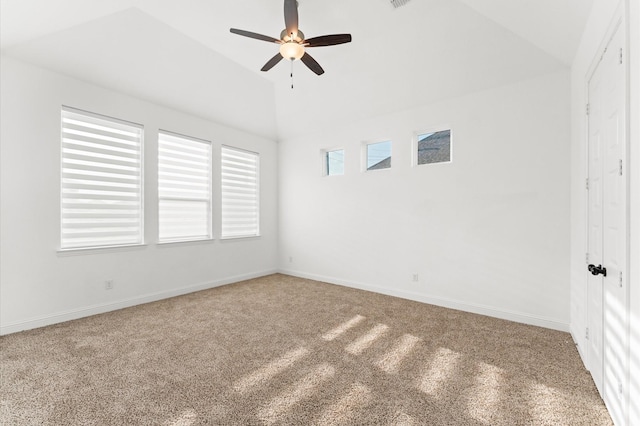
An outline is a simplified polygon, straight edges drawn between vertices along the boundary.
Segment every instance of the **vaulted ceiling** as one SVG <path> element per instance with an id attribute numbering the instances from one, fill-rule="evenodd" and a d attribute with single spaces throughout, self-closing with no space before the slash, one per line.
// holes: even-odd
<path id="1" fill-rule="evenodd" d="M 300 27 L 307 37 L 348 32 L 354 36 L 352 44 L 315 48 L 311 53 L 327 72 L 319 78 L 297 61 L 293 66 L 295 89 L 291 90 L 290 63 L 283 61 L 266 74 L 258 71 L 277 51 L 276 45 L 230 34 L 230 26 L 277 37 L 283 28 L 282 0 L 236 0 L 224 3 L 200 0 L 0 0 L 0 45 L 3 54 L 80 79 L 274 139 L 278 139 L 371 116 L 385 114 L 567 68 L 571 63 L 593 0 L 414 0 L 395 10 L 387 0 L 299 0 Z"/>

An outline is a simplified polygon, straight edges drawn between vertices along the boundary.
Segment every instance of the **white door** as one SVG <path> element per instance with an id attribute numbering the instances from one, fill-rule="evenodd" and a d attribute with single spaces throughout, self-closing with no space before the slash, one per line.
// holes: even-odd
<path id="1" fill-rule="evenodd" d="M 588 284 L 589 367 L 597 387 L 615 418 L 623 419 L 626 409 L 623 395 L 626 387 L 628 306 L 627 302 L 626 267 L 628 234 L 627 220 L 626 135 L 626 90 L 623 31 L 618 26 L 589 82 L 589 158 L 588 247 L 589 265 Z"/>

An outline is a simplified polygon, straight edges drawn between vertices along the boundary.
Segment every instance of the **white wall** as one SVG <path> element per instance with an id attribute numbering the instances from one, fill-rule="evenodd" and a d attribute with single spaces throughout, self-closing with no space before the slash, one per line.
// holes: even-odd
<path id="1" fill-rule="evenodd" d="M 304 276 L 539 325 L 567 330 L 569 322 L 569 151 L 569 74 L 563 71 L 394 114 L 360 120 L 350 125 L 280 141 L 280 267 L 288 273 Z M 412 132 L 447 123 L 453 128 L 453 163 L 411 167 Z M 362 141 L 393 140 L 392 169 L 361 173 L 360 156 Z M 339 147 L 346 149 L 346 175 L 335 177 L 321 177 L 321 149 Z M 419 282 L 412 282 L 412 274 L 419 273 Z"/>
<path id="2" fill-rule="evenodd" d="M 593 8 L 572 66 L 571 79 L 572 90 L 571 99 L 572 108 L 571 187 L 571 330 L 582 356 L 586 355 L 582 348 L 586 348 L 585 331 L 587 322 L 586 271 L 584 259 L 586 248 L 586 206 L 587 196 L 584 185 L 586 174 L 586 118 L 584 110 L 587 99 L 586 87 L 589 68 L 601 47 L 606 33 L 617 10 L 626 10 L 628 21 L 626 25 L 629 37 L 628 58 L 630 65 L 629 98 L 631 107 L 629 116 L 630 144 L 629 166 L 630 176 L 630 268 L 629 281 L 630 313 L 630 333 L 626 330 L 620 330 L 621 334 L 630 336 L 630 359 L 629 382 L 625 387 L 629 403 L 629 410 L 627 419 L 623 413 L 611 413 L 617 424 L 640 425 L 640 350 L 640 110 L 639 106 L 640 88 L 640 69 L 639 65 L 640 39 L 638 29 L 640 25 L 640 2 L 636 0 L 617 1 L 607 0 L 594 0 Z"/>
<path id="3" fill-rule="evenodd" d="M 347 126 L 354 121 L 414 108 L 498 86 L 513 83 L 544 74 L 567 69 L 566 65 L 520 36 L 463 3 L 447 0 L 413 1 L 409 6 L 391 10 L 381 2 L 371 2 L 370 10 L 387 9 L 384 15 L 389 27 L 381 27 L 376 21 L 359 23 L 359 30 L 352 43 L 325 49 L 312 50 L 314 58 L 325 67 L 326 73 L 319 77 L 305 69 L 302 63 L 293 63 L 295 90 L 290 90 L 289 65 L 273 74 L 278 79 L 275 87 L 278 127 L 280 139 L 288 139 L 310 132 L 317 132 L 332 126 Z M 393 48 L 380 48 L 388 45 L 390 39 L 394 39 Z M 416 25 L 416 16 L 420 17 L 420 25 Z M 484 4 L 496 2 L 477 2 Z"/>
<path id="4" fill-rule="evenodd" d="M 277 267 L 277 147 L 274 141 L 253 135 L 104 89 L 2 56 L 1 62 L 0 147 L 1 208 L 0 213 L 0 332 L 6 333 L 47 324 L 273 272 Z M 99 250 L 61 254 L 56 251 L 59 246 L 60 105 L 66 105 L 143 124 L 145 129 L 144 162 L 145 246 L 140 248 Z M 219 147 L 222 143 L 259 152 L 261 157 L 261 238 L 242 240 L 156 245 L 157 231 L 157 129 L 163 129 L 213 141 L 214 165 L 219 164 Z M 214 168 L 214 230 L 219 236 L 219 174 Z M 115 280 L 114 290 L 104 290 L 105 279 Z M 245 119 L 253 119 L 249 113 Z"/>
<path id="5" fill-rule="evenodd" d="M 170 107 L 197 117 L 272 139 L 276 139 L 276 116 L 274 108 L 274 87 L 270 81 L 206 46 L 160 20 L 135 7 L 131 7 L 76 26 L 17 44 L 3 50 L 4 54 L 13 58 L 92 83 L 159 105 Z M 187 8 L 171 2 L 154 2 L 159 9 L 173 3 L 181 15 Z M 84 2 L 83 7 L 100 15 L 96 2 Z M 15 12 L 14 20 L 24 15 Z"/>

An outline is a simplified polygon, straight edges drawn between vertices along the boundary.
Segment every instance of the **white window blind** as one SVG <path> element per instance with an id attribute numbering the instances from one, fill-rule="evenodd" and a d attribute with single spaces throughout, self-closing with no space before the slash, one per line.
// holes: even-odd
<path id="1" fill-rule="evenodd" d="M 223 146 L 221 155 L 222 187 L 222 221 L 221 238 L 234 238 L 259 236 L 259 155 L 255 153 Z"/>
<path id="2" fill-rule="evenodd" d="M 141 147 L 143 130 L 142 126 L 69 108 L 63 108 L 61 114 L 61 249 L 100 247 L 136 244 L 142 244 L 142 176 Z"/>
<path id="3" fill-rule="evenodd" d="M 210 142 L 164 132 L 159 132 L 158 182 L 159 200 L 159 242 L 196 240 L 212 238 L 211 225 L 211 146 Z"/>

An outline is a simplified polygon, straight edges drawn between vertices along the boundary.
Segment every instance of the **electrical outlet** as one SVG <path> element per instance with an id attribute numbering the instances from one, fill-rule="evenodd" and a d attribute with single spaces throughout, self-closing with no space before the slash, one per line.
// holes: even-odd
<path id="1" fill-rule="evenodd" d="M 413 281 L 414 282 L 418 282 L 419 280 L 419 275 L 418 273 L 414 273 L 412 277 Z"/>
<path id="2" fill-rule="evenodd" d="M 106 279 L 104 283 L 105 289 L 105 290 L 109 290 L 113 289 L 114 285 L 114 281 L 111 279 L 107 280 Z"/>
<path id="3" fill-rule="evenodd" d="M 292 263 L 293 261 L 293 257 L 291 256 L 289 256 L 289 263 Z"/>

